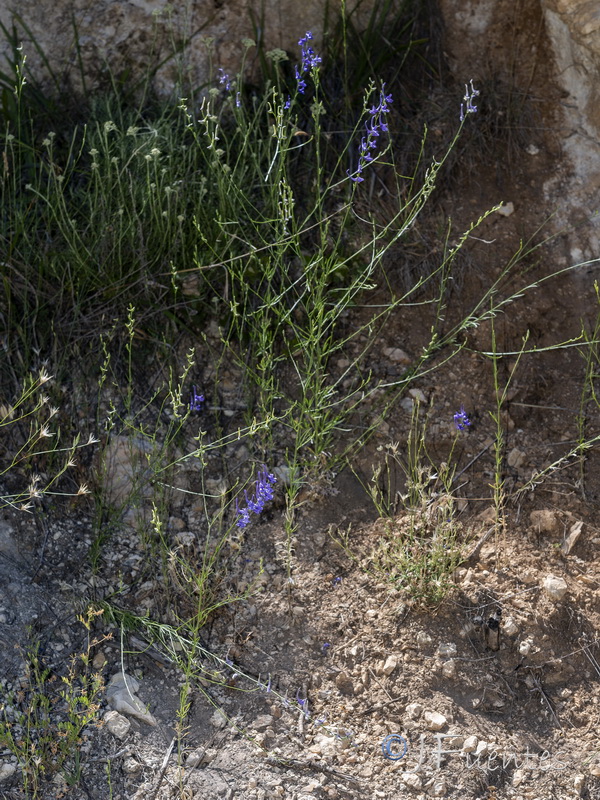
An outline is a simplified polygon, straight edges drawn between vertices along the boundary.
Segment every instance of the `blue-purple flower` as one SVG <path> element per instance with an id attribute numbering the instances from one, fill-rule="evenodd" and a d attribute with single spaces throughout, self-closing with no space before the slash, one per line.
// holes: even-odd
<path id="1" fill-rule="evenodd" d="M 224 72 L 223 68 L 218 68 L 218 79 L 219 85 L 223 87 L 226 92 L 229 92 L 231 89 L 231 85 L 230 76 Z"/>
<path id="2" fill-rule="evenodd" d="M 255 492 L 250 498 L 245 491 L 246 506 L 240 507 L 238 503 L 236 506 L 238 517 L 236 524 L 238 528 L 245 528 L 251 521 L 251 513 L 259 515 L 263 510 L 266 503 L 274 498 L 274 493 L 273 486 L 276 481 L 275 476 L 267 471 L 266 465 L 258 474 L 255 484 Z"/>
<path id="3" fill-rule="evenodd" d="M 303 94 L 305 91 L 307 86 L 306 81 L 302 78 L 301 74 L 297 65 L 295 67 L 295 75 L 297 82 L 297 88 L 299 93 Z"/>
<path id="4" fill-rule="evenodd" d="M 389 104 L 393 102 L 391 94 L 385 94 L 385 82 L 380 90 L 379 103 L 372 106 L 369 110 L 369 118 L 366 124 L 366 135 L 362 137 L 359 148 L 357 169 L 353 172 L 348 169 L 347 174 L 353 182 L 358 183 L 363 181 L 362 172 L 367 165 L 374 160 L 371 151 L 378 149 L 378 141 L 380 134 L 388 132 L 389 128 L 386 119 L 386 115 L 389 111 Z"/>
<path id="5" fill-rule="evenodd" d="M 467 414 L 464 409 L 464 406 L 461 405 L 460 410 L 454 414 L 454 423 L 457 430 L 462 431 L 467 429 L 472 424 Z"/>
<path id="6" fill-rule="evenodd" d="M 298 42 L 301 48 L 302 66 L 302 72 L 308 72 L 317 67 L 322 61 L 321 57 L 316 55 L 314 49 L 307 43 L 313 40 L 313 35 L 309 30 Z"/>
<path id="7" fill-rule="evenodd" d="M 460 117 L 461 123 L 469 113 L 477 113 L 477 108 L 474 104 L 474 99 L 480 94 L 479 91 L 474 88 L 472 78 L 470 81 L 470 87 L 465 83 L 465 95 L 461 104 Z"/>
<path id="8" fill-rule="evenodd" d="M 205 398 L 203 394 L 199 394 L 196 389 L 195 384 L 192 389 L 189 406 L 191 411 L 195 412 L 203 410 Z"/>

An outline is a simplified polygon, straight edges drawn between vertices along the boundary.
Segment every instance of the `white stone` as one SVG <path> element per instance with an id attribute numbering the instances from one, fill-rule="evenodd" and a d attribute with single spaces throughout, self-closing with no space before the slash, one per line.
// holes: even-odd
<path id="1" fill-rule="evenodd" d="M 402 780 L 405 785 L 414 790 L 419 791 L 422 789 L 422 782 L 420 777 L 415 773 L 402 773 Z"/>
<path id="2" fill-rule="evenodd" d="M 105 714 L 104 719 L 107 729 L 112 735 L 121 740 L 127 736 L 131 728 L 131 724 L 129 720 L 118 712 L 112 709 Z"/>
<path id="3" fill-rule="evenodd" d="M 509 615 L 504 621 L 502 628 L 503 633 L 509 636 L 515 636 L 519 633 L 519 629 L 513 617 Z"/>
<path id="4" fill-rule="evenodd" d="M 152 726 L 156 726 L 156 721 L 135 693 L 139 690 L 139 682 L 134 678 L 124 673 L 119 672 L 112 676 L 106 690 L 106 695 L 108 703 L 118 712 L 127 716 L 131 716 L 143 723 Z"/>
<path id="5" fill-rule="evenodd" d="M 527 778 L 527 771 L 523 769 L 518 769 L 513 773 L 512 780 L 512 786 L 517 787 Z"/>
<path id="6" fill-rule="evenodd" d="M 520 642 L 519 647 L 519 651 L 520 655 L 525 656 L 529 655 L 533 647 L 533 641 L 529 638 Z"/>
<path id="7" fill-rule="evenodd" d="M 485 756 L 488 752 L 489 748 L 487 742 L 483 741 L 479 741 L 476 748 L 475 753 L 475 757 L 480 757 Z"/>
<path id="8" fill-rule="evenodd" d="M 454 658 L 457 654 L 457 648 L 456 644 L 452 643 L 440 643 L 438 647 L 438 655 L 442 658 Z"/>
<path id="9" fill-rule="evenodd" d="M 395 347 L 387 347 L 383 349 L 383 355 L 391 361 L 398 364 L 410 364 L 410 358 L 406 352 L 399 348 Z"/>
<path id="10" fill-rule="evenodd" d="M 549 574 L 544 578 L 543 585 L 544 590 L 549 598 L 557 602 L 562 601 L 568 590 L 568 586 L 565 580 L 562 578 Z"/>
<path id="11" fill-rule="evenodd" d="M 456 666 L 456 662 L 454 659 L 450 659 L 444 662 L 442 666 L 442 675 L 446 678 L 452 678 L 456 676 L 457 669 Z"/>
<path id="12" fill-rule="evenodd" d="M 509 452 L 507 456 L 507 462 L 509 466 L 515 469 L 519 469 L 524 463 L 526 458 L 526 453 L 514 446 Z"/>
<path id="13" fill-rule="evenodd" d="M 101 473 L 105 495 L 109 503 L 115 506 L 120 506 L 128 502 L 134 491 L 149 494 L 149 483 L 145 478 L 148 473 L 148 463 L 145 457 L 151 450 L 152 444 L 141 437 L 116 436 L 111 439 L 102 456 L 103 461 Z"/>
<path id="14" fill-rule="evenodd" d="M 212 726 L 219 729 L 223 729 L 227 726 L 228 722 L 227 716 L 220 709 L 216 709 L 210 718 L 210 722 Z"/>
<path id="15" fill-rule="evenodd" d="M 330 757 L 336 755 L 342 749 L 341 740 L 334 736 L 323 733 L 317 733 L 312 743 L 308 749 L 311 752 L 326 757 Z"/>
<path id="16" fill-rule="evenodd" d="M 583 526 L 583 521 L 577 521 L 571 526 L 569 534 L 562 545 L 561 550 L 564 554 L 568 555 L 576 544 L 582 532 Z"/>
<path id="17" fill-rule="evenodd" d="M 422 648 L 429 646 L 432 642 L 432 638 L 427 632 L 423 631 L 419 631 L 416 636 L 416 641 L 418 646 Z"/>
<path id="18" fill-rule="evenodd" d="M 417 388 L 411 388 L 408 393 L 413 400 L 416 401 L 422 405 L 426 403 L 427 399 L 423 391 Z"/>
<path id="19" fill-rule="evenodd" d="M 194 769 L 202 763 L 204 754 L 204 750 L 200 748 L 189 753 L 185 761 L 185 766 L 190 769 Z"/>
<path id="20" fill-rule="evenodd" d="M 423 710 L 423 706 L 419 703 L 415 702 L 407 705 L 405 711 L 408 717 L 413 720 L 417 720 L 421 715 Z"/>
<path id="21" fill-rule="evenodd" d="M 17 769 L 17 765 L 11 762 L 7 762 L 0 765 L 0 782 L 7 780 L 12 777 L 15 773 Z"/>
<path id="22" fill-rule="evenodd" d="M 478 745 L 478 738 L 475 734 L 467 737 L 464 741 L 462 748 L 464 752 L 470 753 L 475 751 Z"/>
<path id="23" fill-rule="evenodd" d="M 499 207 L 498 210 L 498 214 L 503 215 L 501 216 L 508 217 L 514 213 L 514 206 L 513 202 L 509 202 Z"/>
<path id="24" fill-rule="evenodd" d="M 428 795 L 435 797 L 442 797 L 446 794 L 447 788 L 446 780 L 444 776 L 435 779 L 433 783 L 428 790 Z"/>
<path id="25" fill-rule="evenodd" d="M 396 668 L 398 664 L 398 657 L 393 654 L 388 656 L 383 666 L 383 675 L 387 676 L 391 675 Z"/>
<path id="26" fill-rule="evenodd" d="M 447 720 L 445 716 L 440 713 L 435 711 L 431 712 L 427 711 L 424 715 L 424 721 L 428 729 L 434 731 L 439 731 L 443 729 L 447 724 Z"/>

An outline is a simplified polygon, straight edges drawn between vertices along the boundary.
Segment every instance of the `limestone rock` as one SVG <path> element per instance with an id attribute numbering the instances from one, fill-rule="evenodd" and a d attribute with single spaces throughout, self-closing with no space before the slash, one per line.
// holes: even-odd
<path id="1" fill-rule="evenodd" d="M 393 654 L 388 656 L 383 666 L 382 671 L 385 676 L 390 676 L 396 668 L 398 664 L 398 657 Z"/>
<path id="2" fill-rule="evenodd" d="M 156 721 L 152 715 L 147 711 L 146 707 L 137 696 L 136 693 L 139 689 L 139 684 L 137 680 L 124 673 L 120 672 L 113 675 L 106 689 L 106 694 L 108 702 L 118 713 L 126 716 L 130 716 L 139 721 L 151 726 L 156 726 Z"/>
<path id="3" fill-rule="evenodd" d="M 413 720 L 417 720 L 421 715 L 423 711 L 423 706 L 419 703 L 415 702 L 407 705 L 405 711 L 408 717 Z"/>
<path id="4" fill-rule="evenodd" d="M 124 716 L 115 710 L 111 710 L 105 714 L 104 719 L 107 729 L 112 735 L 121 740 L 125 738 L 129 732 L 131 727 L 130 721 Z"/>
<path id="5" fill-rule="evenodd" d="M 106 80 L 105 65 L 109 64 L 113 76 L 131 72 L 132 83 L 151 76 L 153 90 L 161 97 L 180 97 L 176 88 L 184 72 L 195 86 L 210 80 L 212 64 L 234 77 L 241 64 L 245 48 L 242 39 L 252 39 L 254 31 L 250 8 L 260 17 L 261 42 L 265 52 L 276 49 L 300 56 L 298 40 L 309 28 L 315 36 L 315 50 L 320 51 L 324 17 L 322 0 L 305 0 L 302 4 L 291 0 L 267 0 L 250 3 L 246 0 L 198 0 L 193 3 L 168 3 L 163 0 L 104 0 L 100 3 L 74 2 L 70 0 L 21 0 L 14 6 L 9 3 L 0 3 L 0 22 L 10 31 L 14 22 L 18 39 L 27 43 L 27 64 L 37 80 L 44 81 L 43 61 L 38 48 L 54 74 L 64 76 L 77 94 L 83 93 L 83 79 L 91 93 Z M 353 22 L 361 28 L 366 26 L 372 3 L 365 3 L 359 14 L 353 13 Z M 2 40 L 0 44 L 0 61 L 10 57 L 10 42 Z M 19 17 L 27 22 L 27 35 L 12 14 L 11 7 L 18 8 Z M 194 31 L 202 33 L 190 45 L 190 34 Z M 76 48 L 79 67 L 71 69 Z M 254 59 L 256 50 L 251 46 L 247 63 Z M 157 65 L 155 74 L 148 67 Z"/>
<path id="6" fill-rule="evenodd" d="M 342 694 L 350 695 L 354 694 L 354 686 L 352 680 L 345 672 L 341 672 L 336 675 L 335 682 L 336 686 Z"/>
<path id="7" fill-rule="evenodd" d="M 443 663 L 442 668 L 442 675 L 446 678 L 451 678 L 455 677 L 457 672 L 456 661 L 455 659 L 449 659 Z"/>
<path id="8" fill-rule="evenodd" d="M 440 643 L 438 647 L 438 655 L 442 658 L 454 658 L 457 654 L 457 647 L 455 643 Z"/>
<path id="9" fill-rule="evenodd" d="M 560 528 L 558 516 L 552 509 L 543 509 L 532 511 L 529 516 L 531 526 L 536 532 L 541 533 L 557 534 Z"/>
<path id="10" fill-rule="evenodd" d="M 549 574 L 544 578 L 543 585 L 544 590 L 550 599 L 556 602 L 560 602 L 564 597 L 568 590 L 568 586 L 565 580 L 562 578 Z"/>
<path id="11" fill-rule="evenodd" d="M 422 781 L 419 775 L 415 773 L 402 773 L 402 779 L 403 783 L 410 788 L 416 791 L 420 791 L 422 788 Z"/>
<path id="12" fill-rule="evenodd" d="M 401 349 L 397 347 L 387 347 L 383 349 L 383 355 L 391 361 L 398 364 L 409 364 L 411 359 L 406 352 Z"/>
<path id="13" fill-rule="evenodd" d="M 219 709 L 216 709 L 212 715 L 210 719 L 211 724 L 216 728 L 221 729 L 225 728 L 227 726 L 228 722 L 227 716 Z"/>
<path id="14" fill-rule="evenodd" d="M 431 712 L 427 711 L 424 715 L 424 721 L 427 728 L 432 731 L 439 731 L 443 729 L 447 724 L 447 720 L 445 716 L 440 713 L 435 711 Z"/>
<path id="15" fill-rule="evenodd" d="M 566 538 L 561 547 L 561 551 L 566 555 L 568 555 L 576 544 L 582 532 L 583 527 L 583 523 L 580 519 L 572 525 Z"/>
<path id="16" fill-rule="evenodd" d="M 9 762 L 5 762 L 0 765 L 0 782 L 7 780 L 13 776 L 17 770 L 16 764 Z"/>
<path id="17" fill-rule="evenodd" d="M 447 786 L 445 776 L 436 777 L 433 783 L 428 790 L 429 795 L 435 797 L 442 797 L 446 794 L 447 790 Z"/>

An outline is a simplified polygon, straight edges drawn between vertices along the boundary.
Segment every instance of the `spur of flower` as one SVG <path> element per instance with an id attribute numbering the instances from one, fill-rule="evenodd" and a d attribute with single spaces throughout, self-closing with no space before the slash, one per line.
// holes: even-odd
<path id="1" fill-rule="evenodd" d="M 273 486 L 276 482 L 275 476 L 267 470 L 266 465 L 259 471 L 255 485 L 255 489 L 253 494 L 250 498 L 245 491 L 245 498 L 246 502 L 245 506 L 236 505 L 238 517 L 236 524 L 238 528 L 245 528 L 251 521 L 251 513 L 258 515 L 262 512 L 266 503 L 274 498 L 274 493 Z"/>

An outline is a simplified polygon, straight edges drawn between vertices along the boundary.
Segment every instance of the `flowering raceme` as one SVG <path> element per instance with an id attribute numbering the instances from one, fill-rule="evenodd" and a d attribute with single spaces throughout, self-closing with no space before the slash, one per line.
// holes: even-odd
<path id="1" fill-rule="evenodd" d="M 472 424 L 463 406 L 461 406 L 459 411 L 454 414 L 454 423 L 457 430 L 462 431 L 467 429 Z"/>
<path id="2" fill-rule="evenodd" d="M 276 481 L 275 476 L 267 471 L 266 465 L 258 474 L 255 484 L 255 493 L 250 499 L 245 491 L 246 507 L 237 506 L 238 519 L 236 523 L 237 527 L 244 528 L 250 523 L 251 519 L 250 514 L 253 513 L 259 515 L 263 511 L 265 503 L 273 499 L 274 493 L 273 486 Z"/>
<path id="3" fill-rule="evenodd" d="M 470 81 L 470 89 L 469 85 L 465 84 L 465 95 L 463 99 L 464 103 L 461 103 L 460 119 L 461 123 L 469 113 L 477 113 L 477 106 L 474 105 L 474 99 L 479 95 L 479 91 L 474 88 L 472 78 Z"/>
<path id="4" fill-rule="evenodd" d="M 313 39 L 313 35 L 309 30 L 298 42 L 301 48 L 301 67 L 295 66 L 295 75 L 297 82 L 298 93 L 304 94 L 307 84 L 303 77 L 306 74 L 311 72 L 318 67 L 322 60 L 320 56 L 316 55 L 314 49 L 307 43 Z"/>
<path id="5" fill-rule="evenodd" d="M 369 110 L 369 118 L 366 124 L 366 136 L 362 137 L 359 149 L 359 159 L 357 169 L 353 174 L 350 170 L 346 172 L 353 182 L 358 183 L 363 181 L 362 172 L 366 165 L 374 160 L 371 151 L 377 150 L 379 135 L 389 130 L 386 120 L 386 116 L 389 111 L 389 104 L 393 102 L 391 94 L 385 95 L 385 82 L 380 91 L 379 104 L 372 106 Z"/>
<path id="6" fill-rule="evenodd" d="M 203 410 L 205 398 L 203 394 L 199 394 L 196 389 L 196 386 L 194 385 L 191 393 L 189 406 L 191 411 L 195 412 Z"/>

